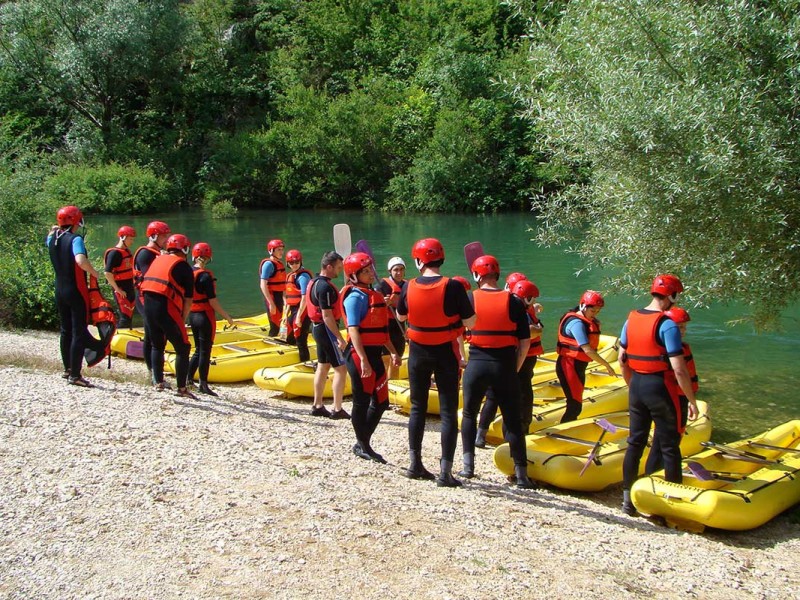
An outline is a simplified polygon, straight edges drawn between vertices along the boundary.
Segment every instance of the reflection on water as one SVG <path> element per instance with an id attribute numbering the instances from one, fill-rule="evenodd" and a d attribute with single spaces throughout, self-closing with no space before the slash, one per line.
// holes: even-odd
<path id="1" fill-rule="evenodd" d="M 446 262 L 442 272 L 470 277 L 463 256 L 463 245 L 480 240 L 486 251 L 498 257 L 503 272 L 522 271 L 536 282 L 542 293 L 545 347 L 554 347 L 556 326 L 561 315 L 575 305 L 583 289 L 602 289 L 603 271 L 596 270 L 574 274 L 581 269 L 579 258 L 559 248 L 540 248 L 531 242 L 526 228 L 536 221 L 528 214 L 478 215 L 420 215 L 366 214 L 349 211 L 244 211 L 237 219 L 216 221 L 198 211 L 159 215 L 174 231 L 186 234 L 194 242 L 205 241 L 211 244 L 215 255 L 210 266 L 217 276 L 219 298 L 224 307 L 234 315 L 255 314 L 264 310 L 259 288 L 258 267 L 268 239 L 282 238 L 288 248 L 301 249 L 306 267 L 316 271 L 322 253 L 333 248 L 332 228 L 335 223 L 349 223 L 353 243 L 366 238 L 375 253 L 379 272 L 383 274 L 386 262 L 393 254 L 405 257 L 409 275 L 414 275 L 410 252 L 412 243 L 422 237 L 439 237 L 446 249 Z M 784 316 L 785 331 L 774 334 L 756 334 L 750 325 L 727 326 L 727 322 L 737 319 L 743 313 L 737 306 L 720 306 L 693 310 L 687 338 L 695 355 L 701 386 L 699 397 L 709 402 L 715 428 L 714 439 L 725 441 L 762 431 L 790 418 L 800 418 L 800 378 L 794 365 L 800 355 L 800 306 L 792 307 Z M 122 223 L 133 224 L 139 233 L 137 245 L 145 243 L 144 230 L 151 218 L 89 217 L 87 244 L 96 266 L 105 248 L 116 243 L 115 232 Z M 628 312 L 648 302 L 646 293 L 638 297 L 607 295 L 605 308 L 600 316 L 605 333 L 618 334 Z"/>

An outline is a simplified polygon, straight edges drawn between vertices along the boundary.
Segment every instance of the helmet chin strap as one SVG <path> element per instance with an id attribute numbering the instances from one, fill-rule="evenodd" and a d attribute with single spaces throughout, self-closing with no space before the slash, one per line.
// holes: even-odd
<path id="1" fill-rule="evenodd" d="M 421 273 L 424 269 L 424 263 L 419 259 L 415 258 L 414 260 L 417 268 Z"/>

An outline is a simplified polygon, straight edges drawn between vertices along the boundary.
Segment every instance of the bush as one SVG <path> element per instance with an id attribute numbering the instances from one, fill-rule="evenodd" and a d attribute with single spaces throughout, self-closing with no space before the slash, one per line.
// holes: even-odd
<path id="1" fill-rule="evenodd" d="M 151 170 L 134 164 L 124 165 L 112 163 L 106 165 L 92 166 L 70 165 L 62 168 L 44 183 L 44 196 L 57 205 L 73 204 L 81 208 L 84 213 L 132 214 L 139 214 L 163 211 L 171 207 L 170 187 L 166 180 L 154 174 Z"/>

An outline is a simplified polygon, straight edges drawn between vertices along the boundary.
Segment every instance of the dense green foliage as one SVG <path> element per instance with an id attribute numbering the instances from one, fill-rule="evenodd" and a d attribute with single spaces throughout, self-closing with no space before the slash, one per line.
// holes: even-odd
<path id="1" fill-rule="evenodd" d="M 546 171 L 538 171 L 532 124 L 516 117 L 522 107 L 499 82 L 525 62 L 524 18 L 496 0 L 307 0 L 198 0 L 187 4 L 176 0 L 20 0 L 0 4 L 0 112 L 20 116 L 65 169 L 47 189 L 72 193 L 91 210 L 119 212 L 118 199 L 104 194 L 130 193 L 131 211 L 148 210 L 162 204 L 161 182 L 166 182 L 174 204 L 198 202 L 222 215 L 244 206 L 345 206 L 387 210 L 482 211 L 528 208 L 528 189 L 549 185 Z"/>
<path id="2" fill-rule="evenodd" d="M 800 103 L 800 3 L 794 0 L 701 2 L 626 0 L 622 1 L 578 0 L 569 3 L 557 27 L 539 29 L 532 55 L 536 79 L 519 93 L 528 99 L 530 117 L 538 122 L 549 146 L 560 160 L 585 167 L 586 179 L 568 186 L 557 196 L 541 197 L 534 206 L 542 212 L 539 239 L 546 242 L 573 239 L 588 263 L 618 266 L 618 287 L 639 290 L 658 270 L 679 273 L 688 285 L 688 295 L 697 302 L 738 299 L 751 304 L 757 324 L 769 325 L 800 290 L 800 124 L 797 113 Z"/>

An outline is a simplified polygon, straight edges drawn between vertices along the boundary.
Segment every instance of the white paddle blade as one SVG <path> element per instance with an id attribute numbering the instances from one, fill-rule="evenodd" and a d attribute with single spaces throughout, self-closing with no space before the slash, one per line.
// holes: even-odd
<path id="1" fill-rule="evenodd" d="M 334 247 L 337 253 L 343 257 L 341 258 L 346 258 L 351 252 L 352 245 L 350 228 L 348 224 L 335 224 L 333 227 L 333 233 Z"/>

